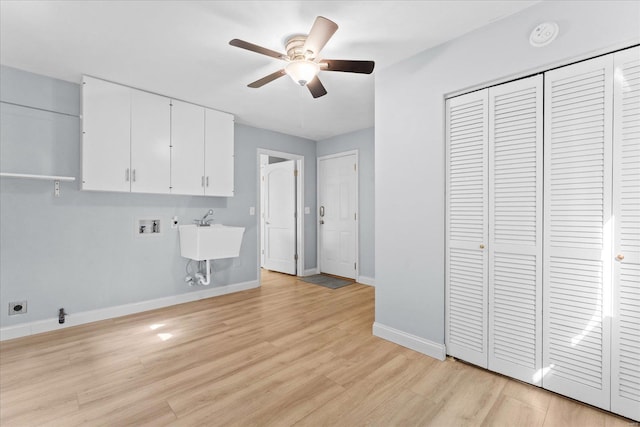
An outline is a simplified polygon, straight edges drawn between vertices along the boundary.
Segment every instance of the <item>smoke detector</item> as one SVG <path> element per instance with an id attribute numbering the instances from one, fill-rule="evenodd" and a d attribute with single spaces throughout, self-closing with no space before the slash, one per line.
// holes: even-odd
<path id="1" fill-rule="evenodd" d="M 535 47 L 541 47 L 545 46 L 549 44 L 557 37 L 559 29 L 558 24 L 554 22 L 545 22 L 538 25 L 534 29 L 531 33 L 529 39 L 530 44 Z"/>

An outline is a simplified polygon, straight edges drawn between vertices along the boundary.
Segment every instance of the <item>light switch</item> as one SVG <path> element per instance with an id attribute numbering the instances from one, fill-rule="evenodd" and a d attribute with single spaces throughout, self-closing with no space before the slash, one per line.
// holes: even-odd
<path id="1" fill-rule="evenodd" d="M 253 206 L 249 208 L 249 214 L 253 216 L 254 214 L 255 216 L 255 206 L 254 208 Z"/>
<path id="2" fill-rule="evenodd" d="M 310 207 L 306 206 L 304 208 L 304 213 L 306 214 L 310 214 Z"/>

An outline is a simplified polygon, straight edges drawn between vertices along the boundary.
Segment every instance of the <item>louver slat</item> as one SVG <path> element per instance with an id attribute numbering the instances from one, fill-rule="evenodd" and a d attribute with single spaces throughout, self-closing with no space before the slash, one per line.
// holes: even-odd
<path id="1" fill-rule="evenodd" d="M 607 56 L 545 73 L 545 164 L 544 283 L 543 366 L 546 372 L 543 378 L 543 387 L 605 409 L 609 409 L 610 389 L 610 299 L 609 295 L 611 271 L 611 158 L 612 56 Z"/>
<path id="2" fill-rule="evenodd" d="M 541 243 L 542 223 L 542 75 L 529 78 L 489 89 L 489 333 L 488 365 L 490 369 L 530 383 L 540 384 L 540 378 L 534 376 L 541 366 L 541 329 L 542 247 Z"/>
<path id="3" fill-rule="evenodd" d="M 486 252 L 479 247 L 486 242 L 487 225 L 487 106 L 486 90 L 447 100 L 447 209 L 446 284 L 447 288 L 446 345 L 449 354 L 486 368 L 487 317 L 487 263 Z"/>
<path id="4" fill-rule="evenodd" d="M 640 47 L 617 53 L 614 57 L 615 74 L 614 85 L 614 154 L 613 211 L 615 223 L 614 240 L 614 255 L 624 255 L 624 260 L 614 260 L 613 275 L 613 303 L 615 316 L 612 325 L 613 342 L 612 353 L 612 382 L 611 411 L 640 421 Z"/>

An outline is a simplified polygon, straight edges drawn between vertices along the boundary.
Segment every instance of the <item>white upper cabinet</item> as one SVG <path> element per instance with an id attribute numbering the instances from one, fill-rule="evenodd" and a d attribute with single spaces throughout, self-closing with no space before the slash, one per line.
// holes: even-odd
<path id="1" fill-rule="evenodd" d="M 130 192 L 130 118 L 131 88 L 117 85 L 93 78 L 84 76 L 83 80 L 82 93 L 82 190 L 117 191 Z"/>
<path id="2" fill-rule="evenodd" d="M 232 115 L 120 85 L 85 76 L 83 80 L 83 131 L 82 156 L 83 190 L 94 190 L 166 194 L 216 196 L 233 196 L 234 182 L 234 124 Z"/>
<path id="3" fill-rule="evenodd" d="M 234 117 L 229 114 L 209 109 L 205 109 L 205 146 L 204 150 L 205 164 L 205 195 L 218 196 L 234 196 Z"/>
<path id="4" fill-rule="evenodd" d="M 179 101 L 173 100 L 171 115 L 171 185 L 173 194 L 196 195 L 204 195 L 205 181 L 204 169 L 205 165 L 204 154 L 205 130 L 205 109 L 199 106 Z"/>
<path id="5" fill-rule="evenodd" d="M 138 90 L 132 89 L 131 106 L 131 192 L 166 194 L 170 192 L 170 170 L 171 166 L 170 153 L 170 99 Z"/>

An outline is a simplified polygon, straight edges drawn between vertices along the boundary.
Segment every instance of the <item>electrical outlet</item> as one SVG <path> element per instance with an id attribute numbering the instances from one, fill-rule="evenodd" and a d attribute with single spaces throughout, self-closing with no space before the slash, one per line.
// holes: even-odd
<path id="1" fill-rule="evenodd" d="M 27 313 L 27 301 L 19 301 L 17 302 L 10 302 L 9 305 L 9 315 L 23 314 Z"/>

